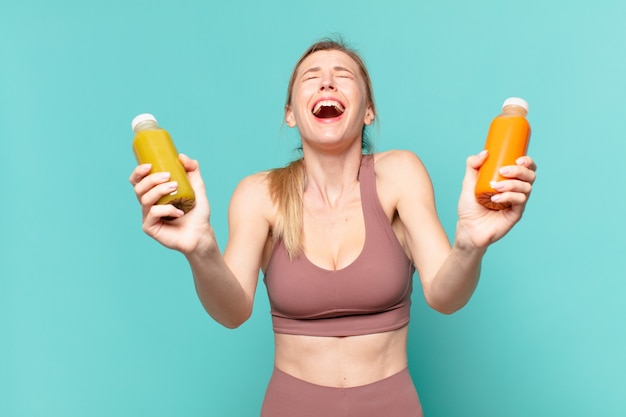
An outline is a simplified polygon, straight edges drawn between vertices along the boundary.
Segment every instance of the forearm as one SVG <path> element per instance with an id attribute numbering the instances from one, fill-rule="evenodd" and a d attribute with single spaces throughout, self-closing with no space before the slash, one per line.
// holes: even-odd
<path id="1" fill-rule="evenodd" d="M 457 311 L 466 305 L 474 292 L 479 280 L 482 259 L 487 248 L 479 248 L 468 245 L 460 244 L 457 240 L 442 264 L 440 268 L 425 290 L 425 294 L 428 304 L 436 310 L 445 314 L 451 314 Z"/>
<path id="2" fill-rule="evenodd" d="M 226 263 L 214 237 L 211 229 L 206 238 L 193 252 L 185 254 L 192 270 L 196 291 L 201 302 L 208 314 L 221 324 L 229 328 L 236 328 L 248 319 L 252 310 L 252 300 L 245 292 L 240 283 Z"/>

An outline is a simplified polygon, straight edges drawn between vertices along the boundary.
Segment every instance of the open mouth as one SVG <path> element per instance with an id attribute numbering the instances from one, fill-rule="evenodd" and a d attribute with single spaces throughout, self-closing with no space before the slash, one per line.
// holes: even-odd
<path id="1" fill-rule="evenodd" d="M 316 103 L 312 111 L 313 115 L 318 118 L 324 119 L 335 118 L 340 116 L 344 113 L 345 109 L 342 104 L 337 101 L 331 100 L 323 100 Z"/>

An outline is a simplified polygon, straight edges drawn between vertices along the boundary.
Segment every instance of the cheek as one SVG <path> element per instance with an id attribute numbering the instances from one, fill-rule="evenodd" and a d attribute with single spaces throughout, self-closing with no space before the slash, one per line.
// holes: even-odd
<path id="1" fill-rule="evenodd" d="M 346 83 L 344 86 L 340 86 L 343 92 L 355 103 L 359 103 L 359 105 L 366 106 L 367 100 L 367 93 L 365 87 L 360 85 L 356 85 L 353 83 Z"/>
<path id="2" fill-rule="evenodd" d="M 302 87 L 294 89 L 292 97 L 291 104 L 290 104 L 294 109 L 299 108 L 303 108 L 307 106 L 309 99 L 315 91 L 310 91 L 310 88 Z"/>

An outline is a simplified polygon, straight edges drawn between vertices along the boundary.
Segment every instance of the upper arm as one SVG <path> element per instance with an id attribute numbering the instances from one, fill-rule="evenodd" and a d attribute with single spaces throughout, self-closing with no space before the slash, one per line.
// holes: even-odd
<path id="1" fill-rule="evenodd" d="M 428 284 L 438 271 L 450 251 L 450 243 L 437 214 L 433 187 L 429 174 L 421 161 L 414 153 L 407 151 L 393 151 L 386 155 L 380 162 L 384 182 L 395 202 L 395 209 L 401 223 L 403 243 L 408 250 L 417 270 L 425 290 Z"/>
<path id="2" fill-rule="evenodd" d="M 261 263 L 264 248 L 268 238 L 270 229 L 270 217 L 273 206 L 267 186 L 266 173 L 259 173 L 250 176 L 241 181 L 233 194 L 228 211 L 229 235 L 227 244 L 224 253 L 224 260 L 237 279 L 248 296 L 252 301 L 256 290 Z"/>

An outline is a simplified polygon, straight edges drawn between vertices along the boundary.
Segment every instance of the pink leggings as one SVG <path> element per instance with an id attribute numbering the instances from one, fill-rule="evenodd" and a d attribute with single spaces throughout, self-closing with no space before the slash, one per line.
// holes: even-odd
<path id="1" fill-rule="evenodd" d="M 307 382 L 274 368 L 266 393 L 261 412 L 261 417 L 423 417 L 421 405 L 408 368 L 394 375 L 379 381 L 361 386 L 345 388 L 326 387 Z"/>

